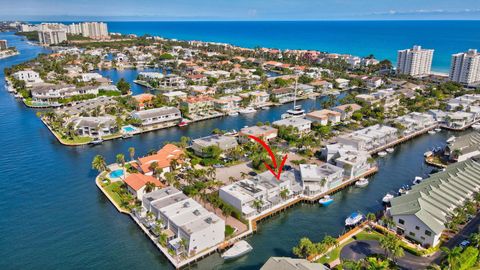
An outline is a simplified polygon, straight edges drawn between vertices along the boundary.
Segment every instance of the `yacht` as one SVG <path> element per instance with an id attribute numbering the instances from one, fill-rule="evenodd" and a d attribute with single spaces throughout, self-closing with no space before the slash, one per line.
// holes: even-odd
<path id="1" fill-rule="evenodd" d="M 378 152 L 378 156 L 383 157 L 385 157 L 388 153 L 385 151 L 380 151 L 382 152 Z"/>
<path id="2" fill-rule="evenodd" d="M 240 109 L 239 112 L 241 114 L 247 114 L 254 113 L 257 111 L 253 108 L 251 107 L 247 107 L 243 109 Z"/>
<path id="3" fill-rule="evenodd" d="M 429 130 L 428 133 L 429 134 L 431 135 L 436 134 L 435 130 Z"/>
<path id="4" fill-rule="evenodd" d="M 232 111 L 227 114 L 230 116 L 237 116 L 240 114 L 236 111 Z"/>
<path id="5" fill-rule="evenodd" d="M 293 109 L 287 110 L 287 112 L 281 115 L 281 118 L 284 119 L 296 117 L 304 117 L 305 115 L 305 110 L 302 109 L 301 106 L 296 104 L 297 86 L 297 80 L 295 83 L 295 88 Z"/>
<path id="6" fill-rule="evenodd" d="M 330 205 L 333 201 L 333 198 L 332 198 L 328 195 L 324 196 L 323 198 L 319 200 L 319 204 L 323 205 L 321 206 L 326 206 Z"/>
<path id="7" fill-rule="evenodd" d="M 345 226 L 354 226 L 361 222 L 364 218 L 364 217 L 361 213 L 357 212 L 353 212 L 345 221 Z"/>
<path id="8" fill-rule="evenodd" d="M 453 136 L 449 137 L 446 141 L 447 143 L 451 143 L 451 142 L 455 141 L 456 137 L 455 139 L 455 136 Z"/>
<path id="9" fill-rule="evenodd" d="M 184 119 L 182 119 L 180 123 L 178 125 L 179 127 L 183 127 L 188 125 L 189 122 Z"/>
<path id="10" fill-rule="evenodd" d="M 441 130 L 442 129 L 438 127 L 434 129 L 436 132 L 440 132 Z"/>
<path id="11" fill-rule="evenodd" d="M 471 127 L 475 130 L 480 130 L 480 123 L 478 124 L 471 125 L 473 126 Z"/>
<path id="12" fill-rule="evenodd" d="M 405 185 L 401 187 L 398 192 L 400 194 L 398 195 L 408 194 L 409 189 L 410 191 L 410 187 L 409 185 Z"/>
<path id="13" fill-rule="evenodd" d="M 237 258 L 246 254 L 253 250 L 253 249 L 249 243 L 244 240 L 240 240 L 242 241 L 237 242 L 230 248 L 227 251 L 222 254 L 222 258 L 226 260 Z"/>
<path id="14" fill-rule="evenodd" d="M 97 138 L 93 139 L 90 143 L 92 145 L 99 145 L 103 143 L 103 139 L 99 138 Z"/>
<path id="15" fill-rule="evenodd" d="M 268 110 L 271 108 L 269 106 L 265 106 L 265 107 L 260 108 L 263 110 Z"/>
<path id="16" fill-rule="evenodd" d="M 387 204 L 390 203 L 390 202 L 394 197 L 395 196 L 389 193 L 387 193 L 382 199 L 383 203 Z"/>
<path id="17" fill-rule="evenodd" d="M 355 181 L 355 186 L 360 187 L 364 187 L 368 185 L 369 183 L 368 179 L 364 178 L 360 178 L 356 183 Z"/>
<path id="18" fill-rule="evenodd" d="M 413 186 L 414 185 L 421 183 L 423 179 L 422 177 L 416 176 L 412 182 Z"/>
<path id="19" fill-rule="evenodd" d="M 394 151 L 394 149 L 392 146 L 391 148 L 388 148 L 387 147 L 386 152 L 391 153 L 395 152 Z"/>

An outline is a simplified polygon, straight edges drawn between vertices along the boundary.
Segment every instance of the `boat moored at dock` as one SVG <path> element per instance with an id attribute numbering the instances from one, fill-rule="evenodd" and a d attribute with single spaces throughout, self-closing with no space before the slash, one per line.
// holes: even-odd
<path id="1" fill-rule="evenodd" d="M 360 187 L 366 187 L 369 183 L 368 179 L 364 178 L 360 178 L 355 184 L 355 186 Z"/>
<path id="2" fill-rule="evenodd" d="M 364 215 L 358 212 L 353 212 L 345 221 L 345 226 L 354 226 L 358 224 L 364 220 Z"/>
<path id="3" fill-rule="evenodd" d="M 249 243 L 244 240 L 240 240 L 242 241 L 237 242 L 230 248 L 225 252 L 222 254 L 222 258 L 226 260 L 229 260 L 237 258 L 242 256 L 248 253 L 253 250 L 253 249 Z"/>
<path id="4" fill-rule="evenodd" d="M 325 196 L 319 200 L 319 204 L 323 206 L 327 206 L 331 204 L 333 202 L 333 198 L 332 198 L 328 195 Z"/>
<path id="5" fill-rule="evenodd" d="M 386 204 L 390 203 L 390 202 L 394 197 L 395 196 L 389 193 L 388 193 L 382 198 L 382 202 Z"/>

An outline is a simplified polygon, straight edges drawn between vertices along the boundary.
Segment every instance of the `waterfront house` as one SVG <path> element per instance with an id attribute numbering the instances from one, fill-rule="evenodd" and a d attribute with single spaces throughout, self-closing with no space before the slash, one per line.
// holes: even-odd
<path id="1" fill-rule="evenodd" d="M 264 265 L 259 270 L 328 270 L 330 269 L 322 264 L 311 262 L 306 259 L 293 258 L 285 257 L 270 257 Z"/>
<path id="2" fill-rule="evenodd" d="M 111 116 L 101 116 L 97 117 L 78 117 L 72 118 L 70 122 L 73 123 L 73 128 L 76 134 L 80 136 L 86 136 L 96 138 L 111 135 L 117 132 L 118 128 L 116 124 L 115 118 Z"/>
<path id="3" fill-rule="evenodd" d="M 272 127 L 270 126 L 265 125 L 261 126 L 256 126 L 246 127 L 242 128 L 238 134 L 238 138 L 240 143 L 246 143 L 250 141 L 254 140 L 248 137 L 249 135 L 254 136 L 258 138 L 260 138 L 265 141 L 268 141 L 273 139 L 277 137 L 278 133 L 278 129 Z"/>
<path id="4" fill-rule="evenodd" d="M 164 78 L 165 77 L 164 74 L 163 74 L 159 72 L 141 72 L 138 74 L 138 78 L 144 80 L 148 81 L 153 80 L 160 80 Z"/>
<path id="5" fill-rule="evenodd" d="M 237 111 L 239 109 L 240 103 L 242 100 L 242 98 L 238 96 L 224 96 L 214 100 L 214 106 L 215 110 L 217 110 L 223 112 Z"/>
<path id="6" fill-rule="evenodd" d="M 97 80 L 103 78 L 99 73 L 81 73 L 80 76 L 79 81 L 84 82 L 89 82 L 93 80 Z"/>
<path id="7" fill-rule="evenodd" d="M 26 86 L 29 87 L 37 83 L 42 83 L 43 81 L 40 77 L 39 73 L 31 70 L 24 70 L 22 71 L 18 71 L 13 74 L 13 76 L 16 80 L 20 80 L 25 82 Z"/>
<path id="8" fill-rule="evenodd" d="M 343 89 L 347 89 L 349 87 L 349 83 L 350 81 L 346 79 L 341 78 L 337 78 L 336 80 L 335 78 L 336 85 L 337 83 L 338 88 Z"/>
<path id="9" fill-rule="evenodd" d="M 297 86 L 297 94 L 301 95 L 305 95 L 312 94 L 314 91 L 315 87 L 311 85 L 306 84 L 302 84 L 298 83 Z"/>
<path id="10" fill-rule="evenodd" d="M 480 94 L 466 94 L 462 96 L 461 96 L 451 99 L 447 102 L 447 109 L 452 111 L 456 110 L 460 110 L 465 111 L 469 109 L 472 106 L 480 103 Z"/>
<path id="11" fill-rule="evenodd" d="M 377 77 L 374 77 L 367 79 L 366 82 L 367 87 L 370 88 L 374 89 L 378 88 L 384 84 L 384 80 L 383 82 L 382 78 Z"/>
<path id="12" fill-rule="evenodd" d="M 246 94 L 251 100 L 250 105 L 254 106 L 255 107 L 259 107 L 263 106 L 268 103 L 269 99 L 269 94 L 263 91 L 254 91 L 247 94 Z"/>
<path id="13" fill-rule="evenodd" d="M 180 104 L 182 111 L 189 115 L 194 114 L 202 114 L 210 112 L 214 110 L 214 100 L 212 97 L 206 96 L 197 96 L 195 97 L 189 97 L 181 101 Z"/>
<path id="14" fill-rule="evenodd" d="M 114 107 L 117 105 L 117 101 L 112 97 L 101 96 L 93 99 L 74 102 L 69 106 L 62 107 L 55 110 L 56 114 L 61 115 L 68 117 L 77 117 L 85 114 L 87 115 L 91 115 L 93 111 L 97 112 L 101 115 L 105 113 L 105 109 L 108 107 Z"/>
<path id="15" fill-rule="evenodd" d="M 367 172 L 373 165 L 373 160 L 368 152 L 350 148 L 352 147 L 346 146 L 344 147 L 338 144 L 337 143 L 338 148 L 334 150 L 330 148 L 330 152 L 333 156 L 330 160 L 331 163 L 343 169 L 344 171 L 344 175 L 347 179 L 351 179 L 359 176 Z"/>
<path id="16" fill-rule="evenodd" d="M 315 80 L 309 83 L 309 84 L 313 86 L 318 90 L 322 91 L 326 91 L 331 89 L 333 88 L 333 84 L 330 82 L 323 80 Z"/>
<path id="17" fill-rule="evenodd" d="M 160 86 L 166 88 L 185 89 L 186 85 L 186 79 L 177 75 L 173 74 L 167 74 L 160 82 Z"/>
<path id="18" fill-rule="evenodd" d="M 155 170 L 158 170 L 160 173 L 162 175 L 167 172 L 171 171 L 172 160 L 176 160 L 178 164 L 182 163 L 182 158 L 184 154 L 183 150 L 176 146 L 172 144 L 167 144 L 154 154 L 139 158 L 135 166 L 139 171 L 147 175 L 153 175 L 152 167 L 152 163 L 156 164 Z"/>
<path id="19" fill-rule="evenodd" d="M 144 110 L 152 106 L 152 101 L 155 96 L 149 93 L 144 93 L 140 94 L 132 96 L 137 102 L 137 110 L 142 111 L 140 110 Z"/>
<path id="20" fill-rule="evenodd" d="M 360 130 L 355 131 L 351 133 L 337 137 L 337 141 L 342 144 L 349 145 L 353 146 L 355 149 L 360 150 L 370 151 L 385 145 L 398 139 L 397 129 L 392 127 L 377 124 Z"/>
<path id="21" fill-rule="evenodd" d="M 445 148 L 445 155 L 449 156 L 450 160 L 460 162 L 468 159 L 475 156 L 480 155 L 480 134 L 478 131 L 474 131 L 467 134 L 461 136 L 455 137 L 454 141 L 447 142 L 447 146 Z"/>
<path id="22" fill-rule="evenodd" d="M 341 113 L 341 120 L 344 120 L 351 117 L 353 113 L 363 108 L 360 105 L 353 103 L 349 104 L 346 104 L 337 106 L 332 108 L 333 111 L 336 111 Z"/>
<path id="23" fill-rule="evenodd" d="M 58 102 L 62 99 L 71 97 L 79 95 L 98 95 L 99 90 L 99 86 L 86 86 L 77 88 L 73 85 L 57 84 L 42 84 L 33 86 L 31 90 L 32 98 L 32 102 L 39 102 L 45 105 L 58 105 Z"/>
<path id="24" fill-rule="evenodd" d="M 127 190 L 137 199 L 141 201 L 144 194 L 147 183 L 151 183 L 155 185 L 156 188 L 161 188 L 165 187 L 157 178 L 139 173 L 132 173 L 127 176 L 124 181 L 127 187 Z"/>
<path id="25" fill-rule="evenodd" d="M 157 108 L 140 111 L 135 111 L 131 113 L 132 117 L 141 121 L 141 126 L 163 125 L 171 125 L 176 123 L 182 119 L 181 112 L 177 108 L 173 107 L 160 107 L 162 108 Z"/>
<path id="26" fill-rule="evenodd" d="M 218 147 L 223 151 L 231 149 L 238 145 L 236 138 L 231 136 L 218 135 L 213 135 L 192 140 L 192 149 L 194 150 L 195 154 L 202 157 L 208 154 L 204 151 L 209 147 L 214 146 Z"/>
<path id="27" fill-rule="evenodd" d="M 194 200 L 186 196 L 180 191 L 172 187 L 169 187 L 145 194 L 146 199 L 142 200 L 142 206 L 153 213 L 157 219 L 161 221 L 163 232 L 167 234 L 168 238 L 168 247 L 172 249 L 177 255 L 184 254 L 187 256 L 192 256 L 209 248 L 214 247 L 224 241 L 225 227 L 225 222 L 217 216 L 204 208 Z M 187 243 L 185 248 L 179 243 L 183 241 Z"/>
<path id="28" fill-rule="evenodd" d="M 447 112 L 447 115 L 445 121 L 445 125 L 450 128 L 457 129 L 462 129 L 471 124 L 475 121 L 477 120 L 476 115 L 475 113 L 471 112 L 456 111 L 454 112 Z"/>
<path id="29" fill-rule="evenodd" d="M 312 111 L 314 112 L 307 113 L 305 118 L 313 122 L 314 122 L 318 123 L 322 125 L 333 124 L 333 125 L 339 123 L 341 120 L 341 116 L 342 114 L 340 112 L 326 109 L 321 109 L 323 110 Z"/>
<path id="30" fill-rule="evenodd" d="M 441 236 L 456 208 L 464 205 L 466 200 L 472 199 L 473 195 L 480 190 L 480 178 L 477 177 L 480 173 L 480 164 L 477 158 L 471 159 L 448 166 L 445 171 L 436 173 L 424 180 L 419 184 L 413 186 L 411 190 L 407 194 L 394 198 L 391 202 L 390 214 L 395 222 L 397 233 L 426 247 L 437 246 L 440 242 Z"/>
<path id="31" fill-rule="evenodd" d="M 180 100 L 188 98 L 187 97 L 187 93 L 186 93 L 182 91 L 173 91 L 169 92 L 163 93 L 161 94 L 166 97 L 168 101 L 168 102 L 172 102 L 176 100 Z"/>
<path id="32" fill-rule="evenodd" d="M 301 178 L 303 189 L 305 195 L 310 196 L 326 192 L 330 189 L 334 188 L 341 184 L 343 180 L 343 169 L 328 163 L 324 163 L 320 165 L 312 164 L 300 164 L 300 170 Z"/>
<path id="33" fill-rule="evenodd" d="M 271 124 L 274 126 L 286 126 L 286 127 L 290 126 L 296 129 L 299 134 L 306 134 L 310 132 L 311 131 L 311 127 L 312 121 L 306 119 L 300 118 L 294 117 L 296 118 L 289 118 L 276 121 L 275 121 Z"/>
<path id="34" fill-rule="evenodd" d="M 277 100 L 278 100 L 279 103 L 285 103 L 290 102 L 294 100 L 295 93 L 293 88 L 287 87 L 283 88 L 281 88 L 273 89 L 271 92 L 272 97 Z"/>
<path id="35" fill-rule="evenodd" d="M 436 120 L 434 118 L 431 114 L 415 112 L 411 112 L 411 113 L 398 117 L 394 119 L 394 123 L 400 124 L 404 128 L 403 135 L 408 135 L 428 127 L 431 127 L 437 124 Z"/>

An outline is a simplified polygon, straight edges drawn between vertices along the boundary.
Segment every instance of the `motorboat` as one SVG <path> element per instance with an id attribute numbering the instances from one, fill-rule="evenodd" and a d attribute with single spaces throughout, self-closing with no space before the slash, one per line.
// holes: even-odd
<path id="1" fill-rule="evenodd" d="M 248 253 L 253 250 L 253 249 L 249 243 L 244 240 L 240 240 L 242 241 L 237 242 L 230 248 L 225 252 L 222 254 L 222 258 L 226 260 L 234 259 L 242 256 Z"/>
<path id="2" fill-rule="evenodd" d="M 413 186 L 414 185 L 418 184 L 422 182 L 423 178 L 419 176 L 416 176 L 414 180 L 412 182 Z"/>
<path id="3" fill-rule="evenodd" d="M 103 139 L 99 138 L 97 138 L 93 140 L 89 143 L 92 145 L 99 145 L 103 143 Z"/>
<path id="4" fill-rule="evenodd" d="M 380 157 L 384 157 L 389 153 L 385 151 L 380 151 L 379 153 L 378 151 L 378 156 Z"/>
<path id="5" fill-rule="evenodd" d="M 345 226 L 354 226 L 361 222 L 364 218 L 364 217 L 361 213 L 357 212 L 353 212 L 345 221 Z"/>
<path id="6" fill-rule="evenodd" d="M 431 135 L 436 134 L 435 130 L 429 130 L 428 133 L 429 134 Z"/>
<path id="7" fill-rule="evenodd" d="M 448 143 L 454 142 L 456 138 L 455 136 L 453 136 L 449 137 L 446 141 Z"/>
<path id="8" fill-rule="evenodd" d="M 395 152 L 394 151 L 394 149 L 392 146 L 391 148 L 388 148 L 387 147 L 386 152 L 391 153 Z"/>
<path id="9" fill-rule="evenodd" d="M 331 204 L 333 202 L 333 198 L 332 198 L 328 195 L 325 196 L 319 200 L 319 204 L 323 206 L 327 206 Z"/>
<path id="10" fill-rule="evenodd" d="M 232 131 L 224 133 L 224 135 L 229 136 L 234 136 L 238 134 L 238 133 L 234 128 Z"/>
<path id="11" fill-rule="evenodd" d="M 305 115 L 305 109 L 304 111 L 301 107 L 301 105 L 295 105 L 293 109 L 287 110 L 287 112 L 281 115 L 281 118 L 284 119 L 291 118 L 304 117 Z"/>
<path id="12" fill-rule="evenodd" d="M 132 138 L 133 136 L 133 135 L 129 133 L 126 133 L 122 135 L 122 138 L 125 139 Z"/>
<path id="13" fill-rule="evenodd" d="M 436 128 L 434 129 L 436 132 L 440 132 L 441 130 L 441 128 Z"/>
<path id="14" fill-rule="evenodd" d="M 265 106 L 265 107 L 260 108 L 263 110 L 268 110 L 271 108 L 269 106 Z"/>
<path id="15" fill-rule="evenodd" d="M 398 192 L 400 194 L 398 195 L 408 194 L 409 189 L 410 191 L 410 187 L 409 185 L 405 185 L 401 187 Z"/>
<path id="16" fill-rule="evenodd" d="M 475 124 L 471 126 L 474 130 L 480 130 L 480 122 L 479 124 Z"/>
<path id="17" fill-rule="evenodd" d="M 240 109 L 239 112 L 241 114 L 247 114 L 254 113 L 257 111 L 253 108 L 251 107 L 247 107 L 243 109 Z"/>
<path id="18" fill-rule="evenodd" d="M 424 155 L 425 157 L 429 157 L 433 155 L 434 153 L 432 151 L 428 151 L 424 153 Z"/>
<path id="19" fill-rule="evenodd" d="M 183 127 L 188 125 L 189 122 L 183 119 L 182 120 L 178 125 L 179 127 Z"/>
<path id="20" fill-rule="evenodd" d="M 389 193 L 387 193 L 382 199 L 383 203 L 387 204 L 390 203 L 390 202 L 394 197 L 395 196 Z"/>
<path id="21" fill-rule="evenodd" d="M 240 114 L 236 111 L 232 111 L 227 114 L 230 116 L 237 116 Z"/>
<path id="22" fill-rule="evenodd" d="M 355 186 L 360 187 L 364 187 L 368 185 L 369 183 L 368 179 L 364 178 L 360 178 L 359 180 L 355 182 Z"/>

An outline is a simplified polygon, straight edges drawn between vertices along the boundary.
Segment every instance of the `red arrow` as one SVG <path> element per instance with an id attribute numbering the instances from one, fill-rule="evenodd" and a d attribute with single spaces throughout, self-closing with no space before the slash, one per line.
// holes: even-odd
<path id="1" fill-rule="evenodd" d="M 276 158 L 271 149 L 263 140 L 257 137 L 250 135 L 248 135 L 248 137 L 256 141 L 262 145 L 267 151 L 268 152 L 273 163 L 273 170 L 265 161 L 264 163 L 267 168 L 276 178 L 278 180 L 280 180 L 280 177 L 285 163 L 287 158 L 287 155 L 284 156 L 281 163 L 279 167 L 277 167 L 277 163 Z M 278 173 L 276 173 L 274 169 L 278 169 Z"/>

